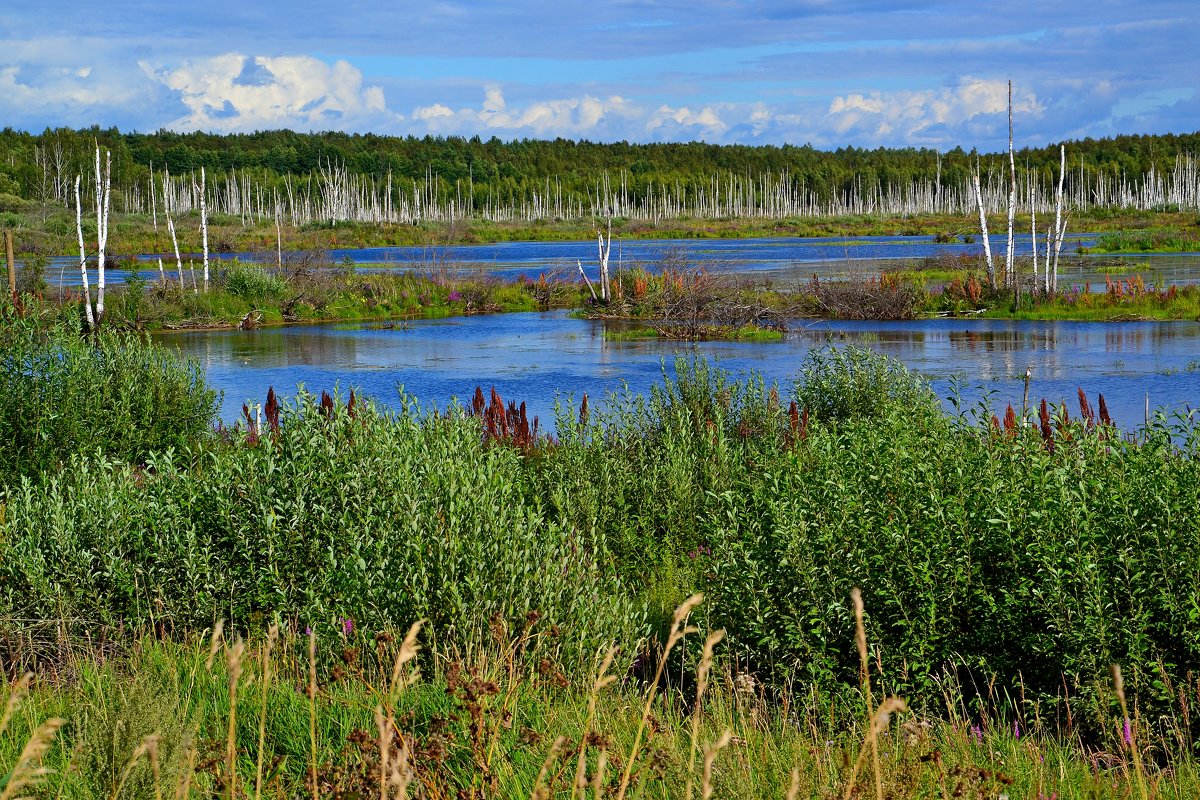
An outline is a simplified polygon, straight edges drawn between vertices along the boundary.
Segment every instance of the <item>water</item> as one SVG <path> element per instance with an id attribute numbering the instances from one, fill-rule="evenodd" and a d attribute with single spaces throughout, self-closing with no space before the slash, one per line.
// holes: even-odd
<path id="1" fill-rule="evenodd" d="M 593 402 L 626 385 L 634 392 L 645 393 L 671 369 L 676 355 L 697 354 L 713 358 L 735 374 L 756 370 L 788 390 L 810 348 L 855 342 L 895 357 L 926 377 L 944 400 L 958 385 L 965 405 L 987 402 L 1001 415 L 1007 402 L 1020 408 L 1026 368 L 1032 368 L 1031 402 L 1067 400 L 1073 416 L 1077 413 L 1076 389 L 1082 387 L 1096 406 L 1096 393 L 1103 393 L 1115 420 L 1128 429 L 1143 421 L 1145 399 L 1175 411 L 1200 404 L 1200 322 L 1090 323 L 936 319 L 907 322 L 802 321 L 782 342 L 706 342 L 692 345 L 660 340 L 612 341 L 603 336 L 610 323 L 571 318 L 565 311 L 413 321 L 391 329 L 369 324 L 308 326 L 244 331 L 181 332 L 161 335 L 159 339 L 200 360 L 213 386 L 224 392 L 223 419 L 236 420 L 244 400 L 263 402 L 269 386 L 291 395 L 299 383 L 314 393 L 340 386 L 344 394 L 352 387 L 388 406 L 399 406 L 398 385 L 424 405 L 444 407 L 455 398 L 467 404 L 476 386 L 495 387 L 505 399 L 526 400 L 531 415 L 552 421 L 555 396 L 573 396 L 575 405 L 586 391 Z"/>

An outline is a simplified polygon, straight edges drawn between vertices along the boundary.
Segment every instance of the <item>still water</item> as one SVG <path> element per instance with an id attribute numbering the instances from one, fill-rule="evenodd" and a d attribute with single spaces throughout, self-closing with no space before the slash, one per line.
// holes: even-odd
<path id="1" fill-rule="evenodd" d="M 894 357 L 926 377 L 946 403 L 957 387 L 965 406 L 986 402 L 1001 413 L 1008 402 L 1020 408 L 1026 368 L 1032 369 L 1031 400 L 1067 401 L 1072 415 L 1077 415 L 1076 390 L 1082 386 L 1094 405 L 1100 392 L 1121 427 L 1134 428 L 1143 421 L 1145 400 L 1176 412 L 1200 405 L 1200 322 L 1106 323 L 952 320 L 897 322 L 800 321 L 782 342 L 708 342 L 692 345 L 660 340 L 612 341 L 603 336 L 608 323 L 571 318 L 565 311 L 412 321 L 390 329 L 373 324 L 303 326 L 249 331 L 165 333 L 159 338 L 200 361 L 212 385 L 224 393 L 223 419 L 237 419 L 243 401 L 262 402 L 269 386 L 292 396 L 299 384 L 313 392 L 355 389 L 385 405 L 399 406 L 399 387 L 425 406 L 445 407 L 455 398 L 468 403 L 476 386 L 495 387 L 504 398 L 527 402 L 530 414 L 552 422 L 555 398 L 590 396 L 592 402 L 624 387 L 641 394 L 672 372 L 676 355 L 703 355 L 737 375 L 757 371 L 787 392 L 810 348 L 858 342 Z"/>

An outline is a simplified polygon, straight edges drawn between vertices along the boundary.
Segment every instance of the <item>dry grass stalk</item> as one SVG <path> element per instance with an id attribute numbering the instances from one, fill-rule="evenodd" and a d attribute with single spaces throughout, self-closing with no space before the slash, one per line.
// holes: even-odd
<path id="1" fill-rule="evenodd" d="M 889 697 L 882 702 L 869 723 L 864 743 L 852 768 L 850 780 L 847 786 L 844 797 L 849 798 L 855 794 L 856 778 L 868 751 L 875 760 L 876 772 L 876 787 L 878 797 L 882 797 L 882 783 L 879 768 L 877 750 L 872 746 L 877 740 L 879 734 L 888 726 L 892 714 L 907 710 L 906 702 L 896 697 Z"/>
<path id="2" fill-rule="evenodd" d="M 208 657 L 205 664 L 206 670 L 211 671 L 216 655 L 223 639 L 224 619 L 217 621 L 213 629 L 210 644 L 210 649 Z"/>
<path id="3" fill-rule="evenodd" d="M 255 800 L 261 799 L 265 744 L 265 734 L 269 694 L 272 677 L 271 667 L 273 650 L 278 637 L 279 629 L 278 624 L 273 622 L 269 628 L 262 658 L 263 681 L 258 733 L 258 743 L 256 765 Z"/>
<path id="4" fill-rule="evenodd" d="M 595 717 L 599 694 L 602 690 L 616 681 L 616 676 L 607 674 L 619 649 L 615 646 L 611 646 L 602 658 L 599 665 L 588 700 L 587 713 L 579 746 L 576 774 L 571 793 L 572 800 L 576 797 L 577 793 L 582 797 L 588 785 L 586 775 L 586 750 L 588 738 L 591 733 Z"/>
<path id="5" fill-rule="evenodd" d="M 707 745 L 704 750 L 704 763 L 702 781 L 702 800 L 708 800 L 712 795 L 713 790 L 712 781 L 712 772 L 715 759 L 720 750 L 729 744 L 732 738 L 731 731 L 725 730 L 717 742 Z"/>
<path id="6" fill-rule="evenodd" d="M 800 783 L 800 770 L 796 767 L 792 767 L 789 788 L 787 795 L 787 800 L 797 800 L 799 795 Z"/>
<path id="7" fill-rule="evenodd" d="M 604 777 L 607 764 L 607 749 L 603 746 L 601 746 L 597 762 L 596 772 L 592 779 L 593 796 L 593 800 L 601 800 L 603 791 Z"/>
<path id="8" fill-rule="evenodd" d="M 714 648 L 725 636 L 725 630 L 718 630 L 708 635 L 705 643 L 701 660 L 698 666 L 696 692 L 691 725 L 691 737 L 688 767 L 688 776 L 685 793 L 686 800 L 691 800 L 693 789 L 695 759 L 697 754 L 701 711 L 703 696 L 706 690 L 714 656 Z"/>
<path id="9" fill-rule="evenodd" d="M 866 744 L 870 751 L 874 768 L 877 800 L 883 800 L 881 769 L 878 757 L 877 742 L 874 734 L 875 726 L 873 721 L 876 715 L 873 706 L 873 697 L 871 688 L 867 642 L 864 621 L 864 608 L 860 588 L 854 587 L 851 592 L 851 597 L 854 608 L 856 627 L 856 643 L 860 658 L 860 679 L 862 683 L 867 709 L 868 727 Z M 862 757 L 862 753 L 852 769 L 845 796 L 848 800 L 856 783 L 858 770 Z"/>
<path id="10" fill-rule="evenodd" d="M 0 734 L 4 733 L 14 712 L 27 693 L 34 676 L 32 672 L 26 673 L 13 685 L 2 716 L 0 716 Z"/>
<path id="11" fill-rule="evenodd" d="M 686 625 L 686 621 L 692 610 L 703 601 L 703 593 L 696 593 L 685 600 L 674 612 L 671 629 L 654 677 L 648 692 L 641 719 L 626 764 L 618 789 L 617 800 L 623 800 L 628 789 L 635 761 L 639 751 L 660 681 L 672 648 L 688 634 L 698 632 L 697 628 Z"/>
<path id="12" fill-rule="evenodd" d="M 39 766 L 41 760 L 49 749 L 58 731 L 66 721 L 60 718 L 52 718 L 41 724 L 34 732 L 24 747 L 8 777 L 8 781 L 0 795 L 0 800 L 15 800 L 24 797 L 20 793 L 26 789 L 35 787 L 41 783 L 51 771 L 48 767 Z"/>
<path id="13" fill-rule="evenodd" d="M 155 796 L 155 800 L 162 800 L 161 777 L 161 767 L 159 757 L 159 744 L 162 738 L 156 735 L 146 737 L 144 741 L 146 747 L 151 766 L 154 783 Z"/>
<path id="14" fill-rule="evenodd" d="M 313 800 L 319 800 L 319 790 L 317 774 L 317 762 L 318 756 L 317 747 L 316 704 L 316 689 L 317 685 L 316 668 L 316 636 L 313 630 L 309 628 L 308 637 L 309 672 L 308 693 L 310 716 L 310 731 L 309 775 Z"/>
<path id="15" fill-rule="evenodd" d="M 186 751 L 185 766 L 176 786 L 175 800 L 185 800 L 190 796 L 191 782 L 194 775 L 198 752 L 194 742 L 189 740 Z"/>
<path id="16" fill-rule="evenodd" d="M 227 653 L 229 704 L 230 708 L 227 733 L 226 752 L 227 787 L 230 800 L 236 797 L 236 782 L 237 778 L 236 765 L 236 712 L 237 688 L 240 677 L 242 659 L 244 652 L 244 642 L 239 637 Z"/>
<path id="17" fill-rule="evenodd" d="M 1114 663 L 1111 668 L 1114 687 L 1122 713 L 1122 730 L 1123 744 L 1129 748 L 1134 766 L 1138 791 L 1139 796 L 1144 800 L 1148 797 L 1145 772 L 1136 738 L 1136 726 L 1131 724 L 1120 665 Z"/>
<path id="18" fill-rule="evenodd" d="M 558 758 L 560 752 L 566 741 L 566 737 L 560 735 L 554 741 L 537 777 L 533 791 L 531 795 L 531 800 L 547 800 L 551 797 L 552 793 L 546 783 L 546 779 L 552 766 Z"/>
<path id="19" fill-rule="evenodd" d="M 145 737 L 131 755 L 130 759 L 126 762 L 119 780 L 111 796 L 111 800 L 117 800 L 121 793 L 124 786 L 137 763 L 145 756 L 150 756 L 152 761 L 152 768 L 157 775 L 157 748 L 160 738 L 157 734 L 152 734 Z M 160 794 L 156 780 L 156 794 Z"/>
<path id="20" fill-rule="evenodd" d="M 396 760 L 391 758 L 393 733 L 396 729 L 394 714 L 394 705 L 400 693 L 419 679 L 419 671 L 415 666 L 404 675 L 404 667 L 415 659 L 419 652 L 418 636 L 424 621 L 419 620 L 411 625 L 397 652 L 385 698 L 376 709 L 376 723 L 379 734 L 380 768 L 380 800 L 388 800 L 389 786 L 396 789 L 398 798 L 407 798 L 407 788 L 412 779 L 407 743 L 402 735 L 398 736 L 400 748 Z"/>

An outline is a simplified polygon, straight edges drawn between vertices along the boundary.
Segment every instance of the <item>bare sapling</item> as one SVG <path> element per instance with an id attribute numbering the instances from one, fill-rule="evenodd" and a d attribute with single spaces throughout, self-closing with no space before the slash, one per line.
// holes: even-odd
<path id="1" fill-rule="evenodd" d="M 86 325 L 89 331 L 95 329 L 95 321 L 92 308 L 90 284 L 87 265 L 85 246 L 82 227 L 82 217 L 80 195 L 80 184 L 81 178 L 77 174 L 75 182 L 75 196 L 77 216 L 77 230 L 80 253 L 80 259 L 81 281 L 83 290 Z"/>

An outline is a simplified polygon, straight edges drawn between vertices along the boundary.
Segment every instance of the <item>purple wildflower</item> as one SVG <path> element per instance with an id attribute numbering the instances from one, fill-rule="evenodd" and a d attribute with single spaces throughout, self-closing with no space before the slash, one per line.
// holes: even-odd
<path id="1" fill-rule="evenodd" d="M 447 299 L 451 302 L 457 302 L 462 300 L 462 294 L 456 290 L 450 292 Z"/>
<path id="2" fill-rule="evenodd" d="M 353 620 L 350 618 L 346 618 L 342 620 L 342 627 L 343 635 L 348 636 L 353 632 L 354 626 Z"/>
<path id="3" fill-rule="evenodd" d="M 306 636 L 310 636 L 312 634 L 312 630 L 310 626 L 306 626 L 305 630 L 305 634 Z"/>
<path id="4" fill-rule="evenodd" d="M 1019 721 L 1014 720 L 1013 728 L 1014 732 L 1014 738 L 1020 739 L 1021 735 L 1021 729 L 1020 731 Z"/>
<path id="5" fill-rule="evenodd" d="M 1131 724 L 1129 719 L 1127 716 L 1124 720 L 1123 729 L 1123 735 L 1124 741 L 1127 746 L 1132 746 L 1133 742 Z"/>
<path id="6" fill-rule="evenodd" d="M 981 726 L 977 725 L 971 725 L 971 731 L 977 743 L 982 743 L 982 731 Z"/>

